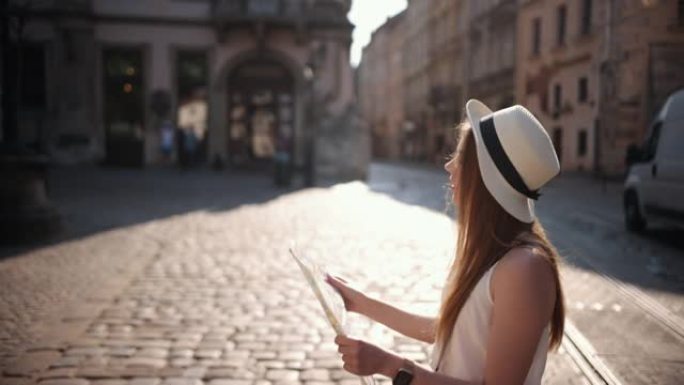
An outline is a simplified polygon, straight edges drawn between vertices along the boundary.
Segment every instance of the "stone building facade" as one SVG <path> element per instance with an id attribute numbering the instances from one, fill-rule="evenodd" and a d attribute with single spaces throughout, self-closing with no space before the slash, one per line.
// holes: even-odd
<path id="1" fill-rule="evenodd" d="M 597 121 L 597 173 L 619 175 L 624 172 L 626 151 L 629 144 L 642 142 L 656 113 L 670 94 L 684 87 L 684 2 L 677 0 L 646 1 L 636 2 L 624 0 L 614 0 L 606 16 L 606 22 L 611 28 L 606 31 L 601 50 L 604 56 L 600 69 L 600 100 Z"/>
<path id="2" fill-rule="evenodd" d="M 656 110 L 670 93 L 684 86 L 684 3 L 671 0 L 652 2 L 637 2 L 620 0 L 600 1 L 529 0 L 522 3 L 518 23 L 518 50 L 516 70 L 516 101 L 527 106 L 541 121 L 548 130 L 560 156 L 562 169 L 591 171 L 605 175 L 619 175 L 624 171 L 626 150 L 629 145 L 641 141 Z"/>
<path id="3" fill-rule="evenodd" d="M 409 1 L 406 10 L 389 20 L 374 33 L 370 43 L 364 50 L 359 69 L 359 94 L 364 118 L 373 129 L 374 156 L 441 162 L 452 147 L 455 139 L 453 128 L 462 116 L 463 82 L 464 61 L 465 15 L 466 0 L 445 0 L 423 1 Z"/>
<path id="4" fill-rule="evenodd" d="M 603 1 L 527 1 L 521 6 L 518 25 L 518 47 L 516 79 L 516 101 L 530 109 L 547 129 L 552 139 L 564 170 L 592 170 L 595 160 L 595 124 L 598 108 L 598 80 L 599 62 L 596 57 L 600 50 L 603 33 L 598 26 L 605 9 Z"/>
<path id="5" fill-rule="evenodd" d="M 462 107 L 468 98 L 479 98 L 495 110 L 517 103 L 525 105 L 541 120 L 555 144 L 564 170 L 591 171 L 602 175 L 617 176 L 624 172 L 626 148 L 631 144 L 642 141 L 654 114 L 670 93 L 684 86 L 684 2 L 675 0 L 643 1 L 621 0 L 507 0 L 410 1 L 401 22 L 403 31 L 404 121 L 401 128 L 402 148 L 400 155 L 406 158 L 438 162 L 452 146 L 453 125 L 463 116 Z M 391 112 L 383 106 L 385 93 L 375 94 L 369 90 L 366 102 L 380 100 L 375 105 L 373 122 L 386 121 Z M 364 53 L 362 63 L 375 60 L 383 51 L 379 33 L 378 40 L 370 42 L 375 48 Z M 401 116 L 401 112 L 393 111 L 391 115 Z M 397 141 L 388 137 L 377 140 Z"/>
<path id="6" fill-rule="evenodd" d="M 429 76 L 429 65 L 431 59 L 429 55 L 430 34 L 429 21 L 431 2 L 416 0 L 409 0 L 403 27 L 405 31 L 404 40 L 403 62 L 404 90 L 404 113 L 405 121 L 403 125 L 402 157 L 406 159 L 424 159 L 427 155 L 428 122 L 430 81 Z"/>
<path id="7" fill-rule="evenodd" d="M 27 11 L 22 36 L 23 88 L 26 101 L 20 108 L 20 136 L 24 143 L 37 143 L 59 162 L 102 161 L 115 165 L 140 166 L 160 162 L 161 127 L 170 122 L 177 126 L 185 141 L 176 147 L 195 146 L 197 161 L 259 168 L 270 163 L 277 154 L 288 157 L 300 168 L 312 155 L 320 162 L 337 157 L 339 166 L 322 166 L 328 172 L 362 176 L 365 172 L 364 157 L 330 153 L 349 145 L 329 146 L 325 142 L 338 125 L 357 124 L 352 69 L 349 63 L 352 25 L 347 18 L 351 0 L 135 0 L 38 1 Z M 340 127 L 348 134 L 336 140 L 364 142 L 362 128 Z"/>
<path id="8" fill-rule="evenodd" d="M 453 151 L 456 140 L 454 126 L 462 119 L 464 100 L 464 75 L 466 55 L 465 46 L 465 39 L 467 35 L 467 2 L 462 0 L 434 0 L 431 7 L 428 22 L 430 34 L 429 45 L 429 58 L 428 73 L 430 86 L 428 99 L 427 150 L 427 157 L 429 161 L 437 164 L 442 163 L 447 155 Z"/>
<path id="9" fill-rule="evenodd" d="M 404 101 L 403 100 L 403 20 L 405 16 L 405 11 L 389 19 L 384 25 L 374 32 L 370 44 L 364 47 L 363 54 L 365 60 L 359 65 L 359 102 L 361 106 L 362 113 L 371 128 L 372 144 L 372 153 L 374 157 L 395 159 L 399 157 L 401 148 Z"/>
<path id="10" fill-rule="evenodd" d="M 509 106 L 514 104 L 514 79 L 516 56 L 516 26 L 518 7 L 518 0 L 492 0 L 488 1 L 470 0 L 468 8 L 467 44 L 466 51 L 467 64 L 465 73 L 466 91 L 467 98 L 475 98 L 479 99 L 492 108 L 497 109 Z"/>

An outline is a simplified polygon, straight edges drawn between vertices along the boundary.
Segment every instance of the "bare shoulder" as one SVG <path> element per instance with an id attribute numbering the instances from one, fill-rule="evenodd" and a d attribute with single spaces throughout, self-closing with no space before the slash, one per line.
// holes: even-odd
<path id="1" fill-rule="evenodd" d="M 498 292 L 510 291 L 528 294 L 537 293 L 541 295 L 545 293 L 554 293 L 556 284 L 554 268 L 550 262 L 548 256 L 542 251 L 537 248 L 529 247 L 517 247 L 507 252 L 502 258 L 497 266 L 492 279 L 492 283 L 491 287 L 493 296 Z"/>
<path id="2" fill-rule="evenodd" d="M 510 279 L 518 276 L 522 278 L 529 278 L 533 277 L 540 278 L 544 275 L 548 274 L 553 277 L 553 267 L 549 261 L 549 257 L 540 249 L 532 247 L 516 247 L 507 252 L 502 258 L 501 261 L 497 267 L 497 271 L 500 271 L 506 275 L 511 275 Z"/>

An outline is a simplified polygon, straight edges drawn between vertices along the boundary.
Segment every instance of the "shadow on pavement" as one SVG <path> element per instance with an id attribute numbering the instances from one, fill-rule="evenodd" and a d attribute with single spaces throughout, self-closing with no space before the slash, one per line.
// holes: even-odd
<path id="1" fill-rule="evenodd" d="M 199 210 L 220 211 L 229 210 L 245 204 L 262 203 L 296 190 L 296 187 L 281 188 L 274 185 L 271 175 L 265 172 L 215 171 L 203 168 L 190 169 L 162 168 L 128 169 L 105 168 L 92 165 L 54 167 L 48 174 L 47 186 L 49 198 L 62 215 L 62 231 L 50 239 L 29 244 L 13 246 L 0 246 L 0 259 L 16 256 L 30 250 L 112 229 L 146 222 Z"/>
<path id="2" fill-rule="evenodd" d="M 684 251 L 684 229 L 672 227 L 667 228 L 650 228 L 646 230 L 643 234 L 639 234 L 640 237 L 653 241 L 659 242 L 674 248 Z M 682 255 L 683 260 L 684 259 L 684 255 Z"/>
<path id="3" fill-rule="evenodd" d="M 227 211 L 243 205 L 263 203 L 297 190 L 297 187 L 277 188 L 268 173 L 225 171 L 217 172 L 202 168 L 187 170 L 152 168 L 136 170 L 100 168 L 96 166 L 79 166 L 52 168 L 49 177 L 49 195 L 63 216 L 64 232 L 46 242 L 14 247 L 0 247 L 0 259 L 16 256 L 30 250 L 112 229 L 134 225 L 195 211 Z M 671 292 L 681 292 L 684 288 L 684 257 L 681 252 L 684 248 L 683 231 L 670 229 L 653 229 L 639 236 L 626 232 L 622 226 L 619 202 L 614 198 L 619 192 L 619 186 L 613 183 L 606 194 L 598 192 L 599 186 L 577 177 L 564 177 L 547 190 L 546 201 L 540 203 L 539 211 L 543 223 L 550 221 L 551 236 L 566 244 L 571 254 L 577 252 L 609 274 L 621 281 Z M 374 162 L 371 167 L 367 184 L 370 191 L 386 195 L 402 203 L 423 207 L 454 218 L 454 207 L 448 203 L 450 199 L 446 173 L 442 168 L 426 165 L 407 165 L 402 163 Z M 587 268 L 582 263 L 568 261 L 581 268 Z M 673 274 L 659 274 L 664 270 Z"/>

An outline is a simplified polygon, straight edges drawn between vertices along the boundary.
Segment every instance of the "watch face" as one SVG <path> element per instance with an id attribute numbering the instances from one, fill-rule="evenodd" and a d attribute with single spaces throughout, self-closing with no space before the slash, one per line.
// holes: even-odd
<path id="1" fill-rule="evenodd" d="M 409 385 L 413 378 L 413 374 L 405 369 L 403 368 L 398 371 L 398 372 L 393 381 L 393 385 Z"/>

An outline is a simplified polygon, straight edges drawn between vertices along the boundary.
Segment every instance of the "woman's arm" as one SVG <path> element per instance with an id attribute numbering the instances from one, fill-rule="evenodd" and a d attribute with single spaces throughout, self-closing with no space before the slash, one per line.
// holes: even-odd
<path id="1" fill-rule="evenodd" d="M 394 330 L 408 337 L 428 343 L 434 343 L 434 330 L 436 318 L 432 317 L 419 315 L 407 312 L 382 301 L 368 297 L 363 293 L 349 286 L 345 281 L 338 277 L 328 276 L 328 282 L 342 295 L 347 310 L 361 314 Z"/>
<path id="2" fill-rule="evenodd" d="M 531 366 L 542 334 L 551 321 L 556 298 L 556 287 L 553 269 L 541 252 L 528 248 L 518 248 L 509 251 L 493 273 L 491 284 L 491 291 L 494 304 L 489 337 L 487 344 L 487 358 L 485 370 L 485 383 L 496 384 L 519 384 L 524 382 Z"/>
<path id="3" fill-rule="evenodd" d="M 528 373 L 544 329 L 549 323 L 553 310 L 556 292 L 555 281 L 552 268 L 543 257 L 528 249 L 516 249 L 509 252 L 506 257 L 497 267 L 491 281 L 491 290 L 494 302 L 489 338 L 487 342 L 487 355 L 484 377 L 484 384 L 510 385 L 523 383 Z M 339 346 L 345 369 L 355 374 L 364 375 L 379 373 L 393 378 L 406 361 L 401 357 L 367 342 L 338 336 L 335 341 Z M 416 365 L 414 369 L 414 377 L 410 385 L 469 385 L 473 383 L 450 377 Z"/>
<path id="4" fill-rule="evenodd" d="M 432 370 L 416 364 L 404 359 L 397 357 L 385 370 L 384 375 L 391 378 L 394 378 L 400 369 L 409 366 L 411 367 L 413 375 L 413 379 L 409 385 L 475 385 L 475 383 L 461 380 L 455 378 Z"/>
<path id="5" fill-rule="evenodd" d="M 434 343 L 435 337 L 434 333 L 435 329 L 436 318 L 432 317 L 415 314 L 408 312 L 376 299 L 368 298 L 364 305 L 363 309 L 360 313 L 365 315 L 369 318 L 386 326 L 408 337 L 431 344 Z"/>
<path id="6" fill-rule="evenodd" d="M 413 379 L 409 385 L 477 385 L 474 383 L 460 380 L 453 377 L 432 371 L 431 369 L 420 366 L 393 353 L 385 350 L 379 347 L 361 340 L 357 340 L 342 336 L 338 336 L 334 341 L 339 346 L 338 351 L 343 354 L 344 369 L 357 375 L 366 376 L 378 373 L 393 379 L 401 368 L 410 368 L 413 373 Z"/>

